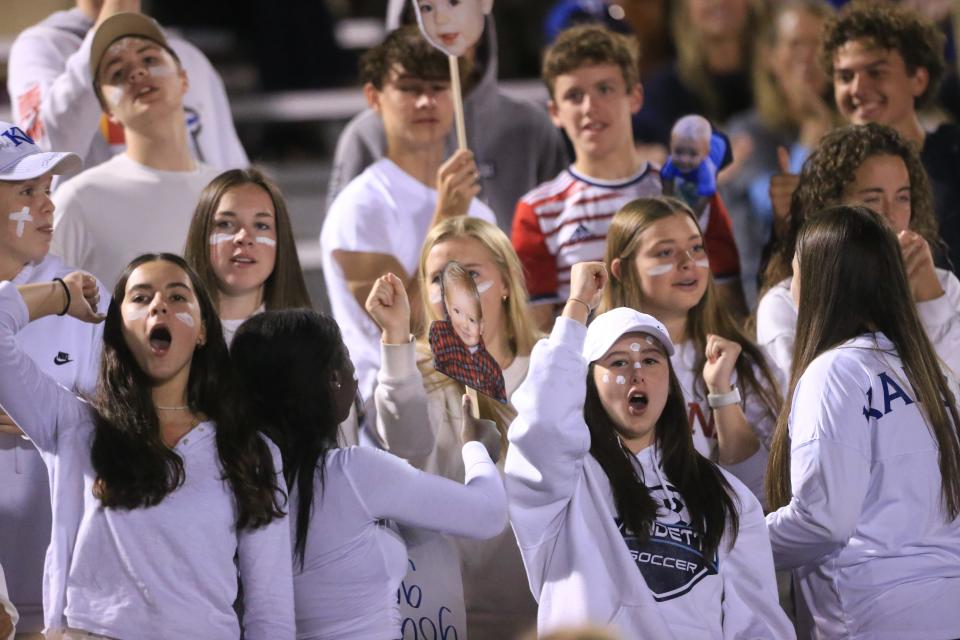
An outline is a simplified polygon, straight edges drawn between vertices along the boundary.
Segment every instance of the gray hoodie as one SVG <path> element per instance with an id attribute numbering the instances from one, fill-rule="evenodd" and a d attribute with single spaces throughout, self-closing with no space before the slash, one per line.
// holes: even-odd
<path id="1" fill-rule="evenodd" d="M 493 18 L 488 16 L 485 32 L 487 59 L 483 61 L 483 76 L 464 98 L 464 108 L 468 146 L 474 152 L 481 176 L 481 192 L 479 196 L 495 213 L 499 226 L 509 235 L 516 202 L 529 190 L 555 176 L 567 166 L 568 159 L 561 135 L 550 121 L 543 106 L 510 97 L 500 90 L 497 83 L 497 45 Z M 386 153 L 386 140 L 381 118 L 369 108 L 352 118 L 338 138 L 327 196 L 327 209 L 346 184 Z M 387 23 L 391 28 L 398 25 L 404 2 L 390 2 Z M 455 131 L 451 130 L 447 140 L 448 155 L 456 149 Z"/>

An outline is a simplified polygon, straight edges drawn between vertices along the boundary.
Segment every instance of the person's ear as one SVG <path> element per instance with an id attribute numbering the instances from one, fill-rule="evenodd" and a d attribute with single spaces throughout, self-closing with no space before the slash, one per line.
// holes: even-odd
<path id="1" fill-rule="evenodd" d="M 342 386 L 343 382 L 342 377 L 339 370 L 334 369 L 331 373 L 330 382 L 331 390 L 335 391 L 339 390 Z"/>
<path id="2" fill-rule="evenodd" d="M 618 280 L 621 280 L 622 259 L 618 258 L 614 258 L 611 263 L 610 268 L 610 272 L 612 276 Z"/>
<path id="3" fill-rule="evenodd" d="M 559 117 L 558 112 L 558 108 L 556 103 L 553 99 L 549 99 L 547 105 L 548 113 L 554 126 L 558 128 L 562 128 L 563 124 Z"/>
<path id="4" fill-rule="evenodd" d="M 911 93 L 914 98 L 921 96 L 926 91 L 929 86 L 930 78 L 929 72 L 925 67 L 917 66 L 910 77 L 911 83 Z"/>
<path id="5" fill-rule="evenodd" d="M 481 10 L 484 15 L 490 14 L 492 10 L 493 6 L 493 0 L 480 0 L 480 4 Z"/>
<path id="6" fill-rule="evenodd" d="M 185 95 L 189 88 L 189 81 L 187 71 L 181 66 L 177 63 L 178 70 L 177 74 L 181 82 L 181 95 Z"/>
<path id="7" fill-rule="evenodd" d="M 201 321 L 200 329 L 197 340 L 197 346 L 201 347 L 205 345 L 207 340 L 207 330 L 205 321 Z"/>
<path id="8" fill-rule="evenodd" d="M 372 83 L 368 82 L 363 85 L 363 94 L 366 100 L 368 107 L 378 114 L 381 113 L 380 102 L 380 92 Z"/>
<path id="9" fill-rule="evenodd" d="M 631 113 L 634 114 L 638 113 L 642 109 L 644 102 L 644 92 L 642 84 L 638 81 L 628 90 Z"/>

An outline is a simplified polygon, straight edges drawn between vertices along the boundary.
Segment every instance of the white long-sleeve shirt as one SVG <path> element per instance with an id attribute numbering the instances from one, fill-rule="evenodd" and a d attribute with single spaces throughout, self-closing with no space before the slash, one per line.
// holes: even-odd
<path id="1" fill-rule="evenodd" d="M 2 565 L 0 565 L 0 607 L 10 616 L 12 624 L 14 628 L 10 634 L 0 640 L 13 640 L 19 620 L 18 612 L 11 601 L 8 595 L 4 571 Z"/>
<path id="2" fill-rule="evenodd" d="M 43 627 L 42 587 L 44 559 L 50 539 L 51 517 L 47 469 L 38 451 L 27 439 L 7 434 L 0 434 L 0 562 L 6 568 L 10 596 L 20 614 L 19 631 L 23 633 L 39 633 Z M 96 383 L 102 344 L 102 324 L 89 324 L 70 317 L 47 316 L 30 323 L 16 335 L 17 344 L 38 366 L 44 373 L 66 388 L 78 392 L 93 392 Z M 63 277 L 75 269 L 66 266 L 57 258 L 48 255 L 39 263 L 26 265 L 12 281 L 15 286 L 48 281 L 55 277 Z M 110 301 L 110 295 L 100 284 L 100 311 L 104 313 Z"/>
<path id="3" fill-rule="evenodd" d="M 437 385 L 425 381 L 417 364 L 418 357 L 431 357 L 429 353 L 418 353 L 413 341 L 398 345 L 381 344 L 381 367 L 375 392 L 377 434 L 385 448 L 426 472 L 462 482 L 465 476 L 461 450 L 463 443 L 460 429 L 462 414 L 460 386 L 455 384 Z M 469 637 L 488 638 L 514 638 L 528 631 L 535 624 L 537 607 L 529 588 L 516 538 L 507 526 L 497 537 L 482 541 L 460 538 L 452 540 L 459 555 Z M 517 356 L 503 372 L 507 396 L 511 397 L 526 375 L 529 356 Z M 504 460 L 501 456 L 497 466 L 502 473 Z"/>
<path id="4" fill-rule="evenodd" d="M 86 170 L 125 150 L 122 127 L 111 126 L 103 115 L 95 94 L 89 64 L 94 22 L 77 8 L 57 12 L 19 34 L 11 47 L 8 66 L 8 92 L 11 98 L 14 121 L 45 150 L 71 151 L 83 158 Z M 249 161 L 236 133 L 222 80 L 201 51 L 183 39 L 168 34 L 168 43 L 177 54 L 188 76 L 189 86 L 183 100 L 192 153 L 197 160 L 222 170 L 247 166 Z"/>
<path id="5" fill-rule="evenodd" d="M 182 638 L 236 639 L 241 631 L 233 607 L 237 594 L 236 554 L 244 587 L 244 628 L 247 639 L 293 638 L 293 601 L 288 519 L 281 518 L 258 530 L 235 532 L 236 510 L 231 489 L 222 478 L 212 422 L 201 423 L 173 447 L 184 463 L 185 483 L 153 507 L 128 510 L 104 508 L 92 493 L 96 474 L 91 459 L 93 412 L 87 404 L 45 375 L 16 345 L 15 334 L 29 322 L 28 310 L 13 283 L 0 282 L 0 405 L 20 426 L 39 449 L 50 472 L 54 532 L 46 560 L 44 584 L 45 623 L 49 631 L 71 627 L 124 640 Z M 270 444 L 276 470 L 282 469 L 277 449 Z"/>
<path id="6" fill-rule="evenodd" d="M 591 436 L 582 416 L 588 366 L 581 352 L 587 328 L 562 316 L 556 320 L 551 336 L 535 345 L 527 378 L 512 398 L 519 415 L 510 427 L 506 469 L 511 522 L 519 542 L 532 589 L 539 599 L 538 630 L 541 634 L 563 626 L 590 623 L 612 625 L 628 638 L 686 639 L 723 638 L 794 638 L 794 633 L 777 600 L 772 558 L 759 502 L 740 481 L 723 471 L 739 502 L 740 530 L 731 549 L 729 533 L 724 535 L 716 558 L 704 558 L 687 525 L 690 519 L 682 499 L 666 481 L 658 453 L 651 446 L 636 455 L 635 466 L 656 501 L 668 500 L 673 509 L 660 511 L 646 546 L 622 534 L 617 524 L 611 486 L 601 466 L 589 453 Z"/>
<path id="7" fill-rule="evenodd" d="M 770 288 L 760 301 L 757 311 L 757 342 L 781 370 L 786 378 L 790 377 L 798 313 L 789 290 L 791 280 L 787 279 Z M 945 294 L 933 300 L 921 302 L 916 305 L 919 317 L 938 356 L 954 372 L 960 376 L 960 281 L 951 271 L 935 268 L 936 275 Z"/>
<path id="8" fill-rule="evenodd" d="M 766 517 L 777 568 L 794 568 L 795 581 L 811 614 L 818 638 L 908 639 L 960 638 L 960 519 L 949 521 L 942 508 L 939 449 L 920 410 L 893 344 L 881 333 L 862 335 L 818 356 L 806 369 L 796 387 L 789 420 L 792 498 L 789 504 Z M 956 395 L 956 381 L 951 377 L 951 388 Z"/>
<path id="9" fill-rule="evenodd" d="M 506 499 L 502 481 L 483 444 L 469 441 L 462 449 L 466 485 L 419 471 L 394 455 L 371 448 L 355 447 L 333 450 L 327 454 L 322 484 L 317 479 L 302 571 L 296 566 L 294 580 L 298 639 L 388 640 L 401 635 L 397 589 L 407 570 L 407 551 L 402 537 L 384 521 L 443 533 L 478 538 L 498 536 L 507 523 Z M 297 491 L 292 491 L 291 512 L 296 513 Z M 295 528 L 291 526 L 291 537 L 295 539 Z"/>

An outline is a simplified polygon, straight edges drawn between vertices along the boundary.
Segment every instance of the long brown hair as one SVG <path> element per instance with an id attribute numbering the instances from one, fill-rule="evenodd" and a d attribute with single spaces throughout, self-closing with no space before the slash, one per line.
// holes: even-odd
<path id="1" fill-rule="evenodd" d="M 671 20 L 671 28 L 677 52 L 677 67 L 678 73 L 685 87 L 698 97 L 703 108 L 702 116 L 714 121 L 719 121 L 722 112 L 723 98 L 717 91 L 710 77 L 706 53 L 703 49 L 703 40 L 695 31 L 690 19 L 688 5 L 690 0 L 681 0 L 676 3 Z M 753 55 L 755 34 L 759 31 L 764 19 L 764 4 L 756 0 L 748 0 L 748 13 L 741 37 L 741 58 L 743 70 L 748 70 Z"/>
<path id="2" fill-rule="evenodd" d="M 718 549 L 725 530 L 731 531 L 730 548 L 735 542 L 739 528 L 738 499 L 720 469 L 696 451 L 687 419 L 685 398 L 671 362 L 667 359 L 669 370 L 669 389 L 666 403 L 655 427 L 654 438 L 661 455 L 663 468 L 668 479 L 677 489 L 690 515 L 690 526 L 700 533 L 704 557 L 711 557 Z M 587 377 L 587 387 L 583 415 L 591 435 L 591 455 L 597 460 L 610 482 L 618 515 L 639 539 L 646 540 L 660 506 L 651 497 L 646 485 L 636 473 L 630 452 L 619 437 L 616 426 L 603 406 L 594 378 L 594 363 L 590 363 Z"/>
<path id="3" fill-rule="evenodd" d="M 639 198 L 624 205 L 614 216 L 607 235 L 604 261 L 609 272 L 613 275 L 612 262 L 619 258 L 621 266 L 619 277 L 612 275 L 604 291 L 600 312 L 617 307 L 629 307 L 640 311 L 644 311 L 644 298 L 639 276 L 633 266 L 643 232 L 656 222 L 677 215 L 687 215 L 700 232 L 696 215 L 684 202 L 671 197 L 663 197 Z M 778 383 L 763 353 L 746 334 L 727 309 L 720 304 L 712 274 L 708 274 L 706 290 L 699 302 L 687 312 L 686 337 L 692 340 L 696 346 L 695 371 L 702 371 L 704 365 L 707 334 L 713 334 L 738 343 L 741 347 L 741 354 L 735 366 L 737 377 L 743 386 L 745 395 L 751 393 L 758 397 L 772 419 L 779 414 L 782 402 Z M 706 390 L 702 377 L 697 376 L 695 384 L 705 398 Z"/>
<path id="4" fill-rule="evenodd" d="M 957 436 L 960 425 L 955 398 L 948 385 L 935 352 L 919 319 L 911 294 L 898 242 L 880 216 L 866 207 L 842 205 L 828 208 L 810 217 L 800 232 L 797 242 L 800 270 L 800 288 L 797 339 L 794 346 L 789 397 L 777 422 L 766 481 L 766 495 L 772 509 L 789 503 L 791 496 L 790 469 L 789 413 L 797 383 L 807 368 L 818 356 L 844 342 L 867 332 L 880 331 L 893 343 L 911 387 L 916 395 L 917 405 L 938 445 L 943 506 L 951 521 L 960 515 L 960 443 Z M 877 295 L 877 283 L 882 283 L 884 295 Z"/>
<path id="5" fill-rule="evenodd" d="M 834 14 L 833 8 L 824 0 L 779 0 L 762 27 L 758 43 L 758 50 L 753 57 L 751 72 L 755 106 L 760 119 L 766 127 L 774 130 L 793 132 L 799 129 L 799 123 L 791 120 L 790 110 L 784 108 L 786 98 L 770 67 L 770 54 L 777 45 L 780 19 L 789 12 L 806 13 L 825 22 Z M 832 86 L 825 76 L 823 99 L 833 112 Z"/>
<path id="6" fill-rule="evenodd" d="M 910 229 L 922 236 L 935 251 L 945 246 L 940 238 L 931 189 L 927 175 L 916 149 L 892 128 L 874 123 L 863 125 L 850 125 L 828 132 L 804 164 L 797 187 L 792 196 L 785 235 L 774 245 L 768 264 L 764 270 L 761 294 L 792 275 L 792 261 L 798 234 L 809 214 L 831 206 L 841 204 L 845 190 L 853 181 L 856 170 L 869 158 L 880 155 L 891 155 L 901 158 L 906 166 L 910 181 L 911 205 Z"/>
<path id="7" fill-rule="evenodd" d="M 161 440 L 158 416 L 150 393 L 153 383 L 137 363 L 125 339 L 120 308 L 128 279 L 137 267 L 150 262 L 163 261 L 174 264 L 186 273 L 193 287 L 206 331 L 206 342 L 194 349 L 187 387 L 187 403 L 193 414 L 204 415 L 216 424 L 216 442 L 223 479 L 228 482 L 236 505 L 236 528 L 241 529 L 258 528 L 283 515 L 284 494 L 278 485 L 271 454 L 257 428 L 240 409 L 230 361 L 213 303 L 197 275 L 180 256 L 164 253 L 140 255 L 127 266 L 117 283 L 106 315 L 99 380 L 91 402 L 95 412 L 95 430 L 90 456 L 96 476 L 95 493 L 104 507 L 131 509 L 155 506 L 184 483 L 186 476 L 182 458 Z"/>
<path id="8" fill-rule="evenodd" d="M 528 356 L 541 335 L 534 324 L 530 313 L 527 290 L 520 261 L 508 238 L 497 226 L 475 217 L 459 216 L 440 223 L 431 229 L 423 243 L 417 276 L 421 293 L 423 325 L 416 330 L 419 355 L 418 362 L 428 391 L 449 384 L 463 386 L 434 369 L 426 339 L 430 323 L 434 320 L 440 320 L 426 296 L 430 283 L 430 275 L 426 271 L 426 262 L 431 250 L 438 244 L 459 238 L 472 238 L 484 246 L 490 253 L 507 290 L 507 298 L 502 303 L 505 316 L 509 346 L 514 356 Z M 506 429 L 516 414 L 511 404 L 503 405 L 480 394 L 478 405 L 480 416 L 495 420 L 501 433 L 501 444 L 506 447 Z"/>
<path id="9" fill-rule="evenodd" d="M 259 187 L 267 193 L 271 200 L 275 213 L 277 241 L 276 261 L 273 271 L 264 283 L 263 300 L 266 310 L 292 308 L 311 308 L 312 304 L 306 286 L 298 257 L 291 224 L 284 199 L 278 187 L 256 168 L 229 170 L 215 177 L 204 189 L 200 196 L 187 236 L 184 257 L 200 277 L 215 303 L 219 305 L 220 284 L 211 264 L 209 239 L 214 230 L 214 217 L 223 196 L 232 189 L 249 184 Z"/>

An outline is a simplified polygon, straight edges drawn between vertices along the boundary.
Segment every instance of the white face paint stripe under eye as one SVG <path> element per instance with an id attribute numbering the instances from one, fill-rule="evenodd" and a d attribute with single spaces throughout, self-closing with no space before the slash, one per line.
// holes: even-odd
<path id="1" fill-rule="evenodd" d="M 706 269 L 710 268 L 709 259 L 705 258 L 704 258 L 695 261 L 696 266 Z"/>
<path id="2" fill-rule="evenodd" d="M 647 274 L 651 276 L 657 276 L 664 275 L 672 271 L 675 265 L 671 263 L 672 264 L 664 264 L 655 266 L 647 269 Z"/>
<path id="3" fill-rule="evenodd" d="M 616 378 L 616 383 L 619 385 L 623 385 L 626 383 L 626 379 L 623 375 L 618 375 Z"/>
<path id="4" fill-rule="evenodd" d="M 604 374 L 602 379 L 604 383 L 608 383 L 610 382 L 610 378 L 609 374 Z"/>
<path id="5" fill-rule="evenodd" d="M 219 233 L 215 233 L 210 236 L 210 244 L 214 245 L 225 242 L 232 242 L 234 239 L 234 234 Z"/>
<path id="6" fill-rule="evenodd" d="M 254 239 L 256 243 L 263 244 L 268 246 L 275 247 L 277 243 L 274 239 L 267 237 L 262 236 L 258 236 Z"/>
<path id="7" fill-rule="evenodd" d="M 429 300 L 431 304 L 436 304 L 440 303 L 442 299 L 442 293 L 438 290 L 432 290 L 429 294 Z"/>
<path id="8" fill-rule="evenodd" d="M 123 89 L 119 87 L 101 85 L 101 92 L 110 106 L 115 106 L 119 104 L 123 94 Z"/>
<path id="9" fill-rule="evenodd" d="M 29 207 L 25 206 L 18 212 L 11 212 L 9 215 L 9 219 L 17 223 L 16 234 L 18 238 L 23 236 L 25 224 L 28 222 L 33 222 L 34 220 L 30 213 Z"/>
<path id="10" fill-rule="evenodd" d="M 492 287 L 493 283 L 492 281 L 484 281 L 477 283 L 476 287 L 479 294 L 483 294 Z"/>
<path id="11" fill-rule="evenodd" d="M 148 313 L 148 307 L 146 306 L 141 307 L 141 308 L 129 311 L 126 315 L 126 319 L 130 321 L 137 320 L 146 317 Z"/>
<path id="12" fill-rule="evenodd" d="M 175 317 L 188 327 L 194 327 L 195 323 L 194 319 L 189 313 L 183 312 L 175 313 Z"/>

